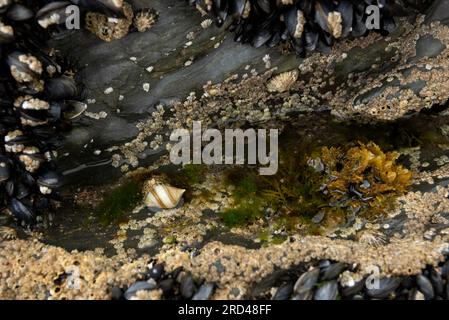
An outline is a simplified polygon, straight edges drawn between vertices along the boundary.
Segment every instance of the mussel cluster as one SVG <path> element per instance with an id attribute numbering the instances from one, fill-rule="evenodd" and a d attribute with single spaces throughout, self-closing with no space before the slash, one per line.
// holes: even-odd
<path id="1" fill-rule="evenodd" d="M 87 11 L 95 10 L 115 16 L 121 14 L 121 1 L 115 0 L 29 1 L 0 0 L 0 54 L 1 58 L 0 77 L 0 160 L 0 212 L 7 212 L 14 216 L 21 224 L 29 226 L 34 224 L 38 215 L 49 206 L 51 199 L 58 199 L 58 189 L 62 184 L 62 177 L 57 171 L 55 160 L 60 142 L 60 133 L 70 127 L 70 120 L 81 114 L 86 108 L 85 104 L 78 101 L 81 91 L 68 62 L 57 55 L 53 49 L 47 46 L 47 41 L 58 33 L 67 31 L 65 20 L 70 12 L 67 7 L 74 4 Z"/>
<path id="2" fill-rule="evenodd" d="M 301 0 L 189 0 L 190 4 L 195 5 L 202 13 L 210 13 L 218 26 L 223 25 L 227 19 L 231 20 L 230 30 L 235 32 L 235 41 L 249 43 L 255 47 L 266 45 L 273 47 L 279 44 L 285 44 L 299 54 L 315 51 L 328 52 L 336 40 L 350 37 L 355 38 L 365 35 L 371 29 L 383 33 L 388 33 L 395 29 L 394 16 L 406 14 L 410 9 L 430 1 L 421 0 Z M 378 12 L 378 24 L 368 19 Z M 378 10 L 373 11 L 367 6 L 376 6 Z"/>

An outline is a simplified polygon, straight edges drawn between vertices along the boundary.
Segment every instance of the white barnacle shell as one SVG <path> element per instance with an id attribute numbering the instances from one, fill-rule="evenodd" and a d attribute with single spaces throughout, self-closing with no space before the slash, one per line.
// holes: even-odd
<path id="1" fill-rule="evenodd" d="M 144 201 L 146 206 L 155 208 L 153 207 L 164 209 L 170 209 L 176 207 L 180 201 L 183 195 L 186 190 L 174 187 L 164 183 L 160 183 L 154 179 L 150 179 L 152 180 L 147 181 L 144 187 L 145 197 Z"/>
<path id="2" fill-rule="evenodd" d="M 267 84 L 267 88 L 269 92 L 284 92 L 289 90 L 294 84 L 297 80 L 299 75 L 297 70 L 293 70 L 291 71 L 285 72 L 273 77 Z"/>

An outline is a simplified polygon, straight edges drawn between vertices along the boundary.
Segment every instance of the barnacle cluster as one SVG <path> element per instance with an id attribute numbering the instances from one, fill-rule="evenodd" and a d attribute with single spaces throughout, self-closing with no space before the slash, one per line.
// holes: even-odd
<path id="1" fill-rule="evenodd" d="M 128 34 L 129 28 L 132 24 L 134 14 L 132 8 L 126 1 L 123 5 L 124 18 L 111 18 L 104 14 L 96 12 L 88 12 L 86 16 L 86 29 L 92 32 L 99 38 L 104 41 L 110 41 L 122 38 Z"/>
<path id="2" fill-rule="evenodd" d="M 372 29 L 382 32 L 391 32 L 395 27 L 394 16 L 410 10 L 411 1 L 377 0 L 366 0 L 362 1 L 344 0 L 333 1 L 329 0 L 281 0 L 277 1 L 257 0 L 188 0 L 193 4 L 204 14 L 209 13 L 214 17 L 216 23 L 219 27 L 224 24 L 226 20 L 231 20 L 230 28 L 235 34 L 235 40 L 244 43 L 249 43 L 256 47 L 267 45 L 271 47 L 281 44 L 287 44 L 298 54 L 317 50 L 327 52 L 336 40 L 350 37 L 354 38 L 362 36 Z M 413 1 L 415 5 L 421 5 L 427 1 Z M 373 24 L 372 17 L 375 12 L 378 21 Z"/>
<path id="3" fill-rule="evenodd" d="M 153 9 L 148 9 L 146 10 L 142 10 L 136 13 L 133 22 L 134 27 L 136 28 L 138 32 L 144 32 L 150 29 L 157 21 L 158 17 L 158 13 Z"/>
<path id="4" fill-rule="evenodd" d="M 120 39 L 128 34 L 132 25 L 139 32 L 144 32 L 148 30 L 157 22 L 158 14 L 154 9 L 144 9 L 134 13 L 133 9 L 129 3 L 123 1 L 123 17 L 111 18 L 107 14 L 96 12 L 88 12 L 86 16 L 86 22 L 85 27 L 103 41 L 110 41 Z"/>

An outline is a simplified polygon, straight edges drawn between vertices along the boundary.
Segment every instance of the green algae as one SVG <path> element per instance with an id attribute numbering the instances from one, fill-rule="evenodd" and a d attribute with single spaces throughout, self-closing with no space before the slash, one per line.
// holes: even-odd
<path id="1" fill-rule="evenodd" d="M 115 222 L 121 222 L 127 219 L 128 214 L 136 205 L 140 203 L 142 199 L 142 195 L 141 191 L 142 187 L 142 181 L 131 179 L 124 182 L 124 183 L 108 192 L 95 210 L 95 215 L 99 218 L 100 222 L 106 225 Z"/>
<path id="2" fill-rule="evenodd" d="M 229 227 L 234 227 L 241 226 L 263 217 L 263 208 L 265 204 L 262 198 L 260 197 L 255 174 L 253 171 L 248 171 L 238 168 L 240 169 L 235 169 L 228 172 L 226 177 L 225 182 L 234 186 L 235 188 L 232 195 L 234 204 L 234 206 L 219 213 L 219 216 L 225 225 Z"/>
<path id="3" fill-rule="evenodd" d="M 358 143 L 340 147 L 325 147 L 312 149 L 305 146 L 301 148 L 283 148 L 280 152 L 279 170 L 275 176 L 260 176 L 254 168 L 234 168 L 227 171 L 225 177 L 225 184 L 233 186 L 232 198 L 233 205 L 219 213 L 220 218 L 227 227 L 241 227 L 259 220 L 264 221 L 265 226 L 259 236 L 259 241 L 274 243 L 279 241 L 269 234 L 276 230 L 282 230 L 286 235 L 299 232 L 314 235 L 321 235 L 334 228 L 345 223 L 349 214 L 356 210 L 366 218 L 377 218 L 394 207 L 396 198 L 408 190 L 411 184 L 411 172 L 396 162 L 399 156 L 396 152 L 384 152 L 374 143 Z M 316 168 L 310 164 L 310 159 L 319 159 L 323 168 Z M 323 214 L 323 220 L 318 222 L 313 219 L 318 213 Z M 368 185 L 364 190 L 359 186 L 364 183 Z M 272 212 L 267 216 L 266 212 Z"/>
<path id="4" fill-rule="evenodd" d="M 232 227 L 241 226 L 264 217 L 264 209 L 269 207 L 280 215 L 289 215 L 293 217 L 310 218 L 321 208 L 327 204 L 324 198 L 319 192 L 322 180 L 323 179 L 308 166 L 304 154 L 290 153 L 283 151 L 280 152 L 281 157 L 278 171 L 276 175 L 270 176 L 260 176 L 254 168 L 234 168 L 227 171 L 225 179 L 225 184 L 235 186 L 232 195 L 234 206 L 219 213 L 219 216 L 226 226 Z"/>

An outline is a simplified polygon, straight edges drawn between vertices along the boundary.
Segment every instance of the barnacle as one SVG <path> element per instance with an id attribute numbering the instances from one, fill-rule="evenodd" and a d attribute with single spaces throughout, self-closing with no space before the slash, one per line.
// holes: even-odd
<path id="1" fill-rule="evenodd" d="M 104 41 L 109 42 L 113 40 L 120 39 L 127 35 L 129 31 L 129 27 L 132 25 L 133 21 L 134 13 L 131 6 L 128 3 L 124 2 L 123 7 L 125 18 L 121 19 L 108 17 L 104 14 L 96 12 L 91 12 L 87 13 L 86 18 L 86 29 L 92 32 L 99 38 Z"/>
<path id="2" fill-rule="evenodd" d="M 0 229 L 0 239 L 3 240 L 13 240 L 17 238 L 17 233 L 15 229 L 9 227 L 3 226 L 1 226 Z"/>
<path id="3" fill-rule="evenodd" d="M 136 13 L 133 20 L 133 24 L 139 32 L 144 32 L 150 29 L 157 21 L 158 17 L 158 13 L 153 9 L 145 9 L 147 10 L 142 10 Z"/>
<path id="4" fill-rule="evenodd" d="M 273 92 L 284 92 L 290 89 L 297 79 L 299 74 L 297 70 L 293 70 L 291 71 L 285 72 L 278 75 L 274 77 L 267 83 L 267 87 L 268 91 Z"/>

